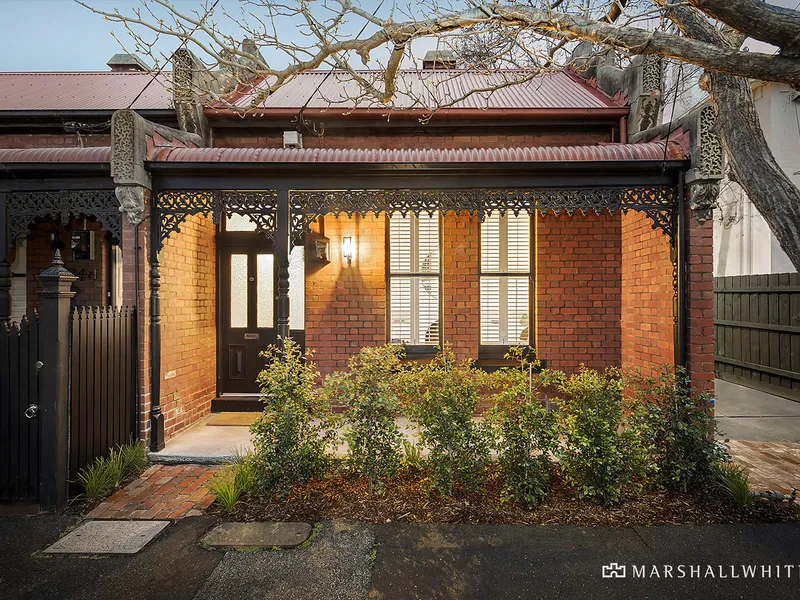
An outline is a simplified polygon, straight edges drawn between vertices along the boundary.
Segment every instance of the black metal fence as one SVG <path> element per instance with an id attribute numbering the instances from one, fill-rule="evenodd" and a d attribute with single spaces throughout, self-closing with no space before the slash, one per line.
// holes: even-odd
<path id="1" fill-rule="evenodd" d="M 719 378 L 794 400 L 800 401 L 800 274 L 780 274 L 721 277 L 715 278 L 714 304 L 715 308 L 715 371 Z"/>
<path id="2" fill-rule="evenodd" d="M 34 313 L 31 319 L 23 318 L 20 323 L 0 323 L 0 500 L 15 502 L 37 502 L 39 495 L 39 450 L 40 422 L 37 416 L 40 388 L 38 372 L 40 328 L 38 315 Z"/>
<path id="3" fill-rule="evenodd" d="M 120 307 L 73 307 L 70 318 L 70 478 L 74 479 L 82 468 L 99 457 L 107 455 L 110 448 L 127 443 L 136 438 L 137 408 L 136 396 L 137 348 L 136 308 Z"/>

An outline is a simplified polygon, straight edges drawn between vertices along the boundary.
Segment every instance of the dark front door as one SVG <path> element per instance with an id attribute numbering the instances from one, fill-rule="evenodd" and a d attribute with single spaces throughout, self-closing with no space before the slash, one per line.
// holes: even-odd
<path id="1" fill-rule="evenodd" d="M 271 247 L 263 241 L 259 242 L 223 244 L 219 253 L 220 287 L 218 291 L 220 295 L 220 333 L 219 364 L 221 394 L 253 394 L 259 392 L 256 378 L 263 365 L 263 358 L 259 355 L 266 347 L 276 342 L 275 312 L 274 308 L 275 272 L 274 259 Z"/>

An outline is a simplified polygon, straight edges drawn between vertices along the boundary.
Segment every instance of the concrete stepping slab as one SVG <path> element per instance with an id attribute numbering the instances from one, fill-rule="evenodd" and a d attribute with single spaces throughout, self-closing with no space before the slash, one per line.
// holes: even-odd
<path id="1" fill-rule="evenodd" d="M 154 539 L 169 525 L 171 521 L 127 521 L 116 520 L 112 521 L 89 521 L 68 534 L 46 549 L 44 554 L 135 554 L 144 548 L 148 543 Z"/>
<path id="2" fill-rule="evenodd" d="M 248 523 L 226 522 L 215 527 L 202 539 L 205 545 L 215 548 L 294 548 L 305 542 L 311 536 L 312 528 L 311 524 L 300 522 L 258 522 Z"/>

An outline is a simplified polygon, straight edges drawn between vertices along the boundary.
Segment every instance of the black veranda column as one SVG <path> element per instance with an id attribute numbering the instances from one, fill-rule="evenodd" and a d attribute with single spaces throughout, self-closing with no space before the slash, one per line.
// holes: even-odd
<path id="1" fill-rule="evenodd" d="M 10 264 L 8 260 L 9 241 L 8 238 L 8 225 L 6 207 L 6 192 L 0 192 L 0 323 L 4 323 L 10 321 L 12 308 L 11 297 L 11 275 Z"/>
<path id="2" fill-rule="evenodd" d="M 160 398 L 161 368 L 161 331 L 160 298 L 160 265 L 159 261 L 160 239 L 160 214 L 156 203 L 156 191 L 151 191 L 150 234 L 150 362 L 151 384 L 150 421 L 150 449 L 155 452 L 162 450 L 165 446 L 165 435 L 164 416 L 161 411 Z"/>
<path id="3" fill-rule="evenodd" d="M 70 287 L 78 278 L 65 268 L 59 250 L 56 249 L 52 265 L 38 276 L 42 285 L 39 323 L 40 331 L 40 393 L 38 411 L 40 423 L 40 505 L 44 511 L 56 511 L 64 507 L 68 499 L 69 423 L 69 356 L 71 299 L 75 294 Z"/>
<path id="4" fill-rule="evenodd" d="M 274 250 L 278 271 L 278 280 L 276 304 L 277 326 L 277 334 L 281 342 L 290 336 L 289 317 L 290 313 L 289 298 L 289 264 L 290 242 L 290 223 L 289 194 L 288 190 L 278 190 L 277 205 L 277 216 Z"/>
<path id="5" fill-rule="evenodd" d="M 674 226 L 675 230 L 673 253 L 673 268 L 674 302 L 674 361 L 676 367 L 686 368 L 687 309 L 686 301 L 686 275 L 687 255 L 686 251 L 685 176 L 684 171 L 679 171 L 677 206 L 675 208 Z"/>

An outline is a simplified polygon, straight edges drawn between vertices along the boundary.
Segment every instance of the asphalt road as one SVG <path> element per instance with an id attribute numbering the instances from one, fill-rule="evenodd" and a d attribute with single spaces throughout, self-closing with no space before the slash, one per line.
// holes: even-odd
<path id="1" fill-rule="evenodd" d="M 272 599 L 435 599 L 634 598 L 673 599 L 796 598 L 800 593 L 800 524 L 771 525 L 632 528 L 583 528 L 558 526 L 407 525 L 391 524 L 325 523 L 309 546 L 292 550 L 245 552 L 208 550 L 199 545 L 200 538 L 217 521 L 210 517 L 187 518 L 169 526 L 162 535 L 134 557 L 44 556 L 39 552 L 75 524 L 68 516 L 0 517 L 0 595 L 1 599 L 92 600 Z M 616 562 L 619 575 L 625 567 L 625 577 L 603 578 L 603 566 Z"/>

